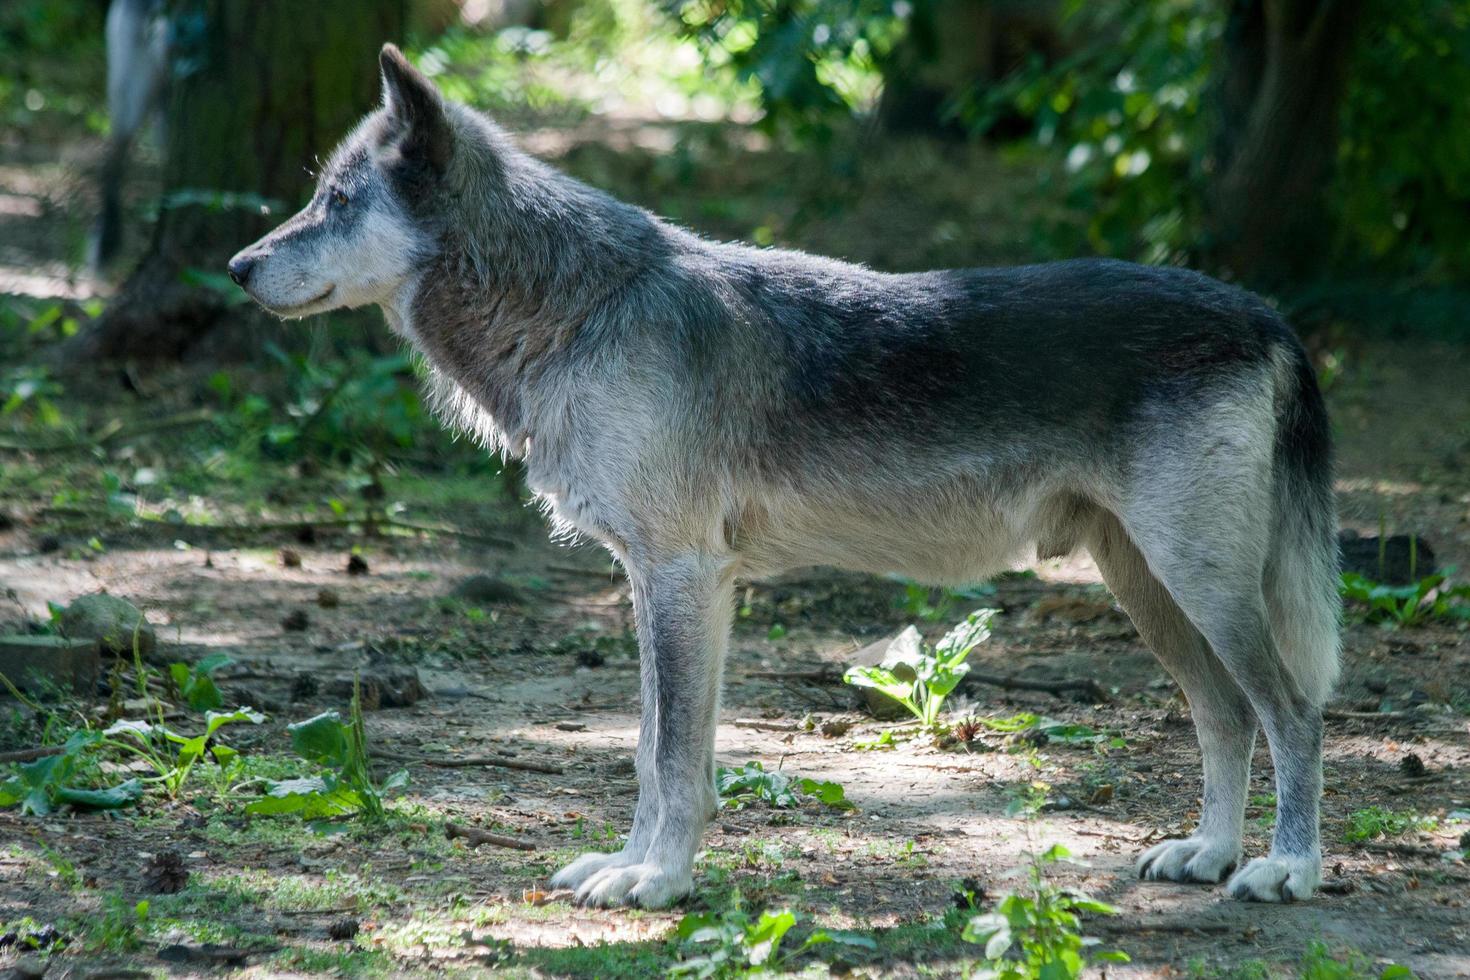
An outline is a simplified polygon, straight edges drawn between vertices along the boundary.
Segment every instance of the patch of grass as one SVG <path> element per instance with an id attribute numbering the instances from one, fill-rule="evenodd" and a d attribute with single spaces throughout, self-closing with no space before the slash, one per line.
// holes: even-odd
<path id="1" fill-rule="evenodd" d="M 1362 842 L 1384 837 L 1397 837 L 1411 831 L 1432 830 L 1438 825 L 1437 819 L 1431 816 L 1422 816 L 1412 811 L 1395 811 L 1376 806 L 1352 812 L 1348 817 L 1344 832 L 1344 840 L 1348 842 Z"/>

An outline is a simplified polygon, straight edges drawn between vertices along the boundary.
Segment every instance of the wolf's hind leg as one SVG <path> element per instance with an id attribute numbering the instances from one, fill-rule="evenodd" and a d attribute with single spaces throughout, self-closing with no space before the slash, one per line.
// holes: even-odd
<path id="1" fill-rule="evenodd" d="M 1266 529 L 1251 516 L 1266 509 L 1243 492 L 1241 512 L 1231 513 L 1216 500 L 1211 512 L 1178 513 L 1129 529 L 1154 572 L 1242 690 L 1264 729 L 1271 752 L 1277 792 L 1277 817 L 1269 856 L 1254 859 L 1232 877 L 1226 891 L 1237 899 L 1278 902 L 1310 898 L 1320 881 L 1322 860 L 1319 833 L 1319 810 L 1322 787 L 1322 719 L 1320 705 L 1291 673 L 1274 638 L 1262 587 L 1265 547 L 1250 531 Z"/>
<path id="2" fill-rule="evenodd" d="M 584 855 L 552 879 L 555 886 L 574 888 L 578 902 L 594 905 L 666 906 L 692 889 L 692 861 L 717 802 L 712 764 L 721 669 L 733 610 L 733 577 L 727 560 L 697 553 L 651 563 L 629 563 L 643 672 L 640 738 L 636 756 L 640 794 L 633 827 L 624 850 L 616 855 Z"/>
<path id="3" fill-rule="evenodd" d="M 1190 706 L 1203 759 L 1203 805 L 1199 826 L 1188 838 L 1165 841 L 1142 853 L 1135 864 L 1138 874 L 1145 879 L 1217 883 L 1239 864 L 1244 811 L 1257 722 L 1248 700 L 1201 635 L 1148 568 L 1146 561 L 1112 513 L 1101 513 L 1088 542 L 1089 548 L 1112 592 L 1130 616 L 1143 639 L 1183 689 Z"/>

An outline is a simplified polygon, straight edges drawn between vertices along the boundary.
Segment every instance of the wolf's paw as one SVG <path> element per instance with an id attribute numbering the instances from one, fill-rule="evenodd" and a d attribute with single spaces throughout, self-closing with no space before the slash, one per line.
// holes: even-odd
<path id="1" fill-rule="evenodd" d="M 650 861 L 638 864 L 607 867 L 588 878 L 576 889 L 575 900 L 578 904 L 603 907 L 626 905 L 647 908 L 662 908 L 692 891 L 692 874 L 687 870 L 681 872 L 666 868 Z"/>
<path id="2" fill-rule="evenodd" d="M 1233 840 L 1194 836 L 1188 838 L 1165 841 L 1144 852 L 1136 861 L 1135 868 L 1140 878 L 1190 883 L 1218 883 L 1238 864 L 1241 854 L 1240 844 Z"/>
<path id="3" fill-rule="evenodd" d="M 1284 902 L 1308 899 L 1312 896 L 1321 880 L 1321 861 L 1319 856 L 1287 856 L 1273 855 L 1252 860 L 1231 878 L 1226 889 L 1231 898 L 1247 901 Z"/>
<path id="4" fill-rule="evenodd" d="M 610 853 L 591 852 L 582 854 L 570 864 L 558 871 L 552 878 L 550 884 L 553 889 L 578 889 L 593 876 L 609 868 L 624 867 L 636 864 L 641 859 L 641 855 L 630 855 L 625 851 Z"/>

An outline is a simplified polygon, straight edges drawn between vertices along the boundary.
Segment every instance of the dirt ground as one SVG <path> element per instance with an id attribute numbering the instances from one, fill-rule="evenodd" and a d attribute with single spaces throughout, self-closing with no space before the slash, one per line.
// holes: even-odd
<path id="1" fill-rule="evenodd" d="M 977 605 L 1002 608 L 993 637 L 971 656 L 976 671 L 1036 680 L 1094 679 L 1108 694 L 1098 702 L 974 683 L 953 701 L 951 717 L 1037 714 L 1121 737 L 1120 745 L 1030 744 L 996 733 L 944 750 L 921 738 L 884 750 L 859 750 L 888 726 L 863 714 L 851 687 L 769 673 L 843 668 L 855 651 L 911 623 L 901 582 L 816 571 L 751 585 L 742 595 L 718 736 L 718 759 L 840 782 L 856 809 L 724 810 L 707 834 L 692 898 L 668 912 L 578 909 L 545 888 L 549 874 L 583 849 L 615 849 L 632 816 L 637 677 L 627 582 L 594 547 L 551 545 L 535 513 L 506 502 L 499 486 L 403 463 L 381 483 L 400 516 L 473 533 L 369 533 L 362 525 L 334 526 L 320 502 L 334 476 L 305 476 L 297 465 L 254 474 L 265 501 L 141 484 L 134 516 L 101 513 L 58 496 L 64 488 L 95 487 L 105 471 L 167 470 L 189 437 L 166 430 L 62 452 L 0 451 L 0 586 L 15 593 L 0 609 L 0 631 L 98 589 L 135 601 L 158 627 L 161 665 L 226 651 L 235 662 L 220 675 L 227 700 L 266 711 L 265 724 L 233 728 L 228 740 L 252 762 L 251 778 L 225 792 L 190 783 L 180 797 L 110 814 L 0 815 L 0 931 L 53 924 L 74 941 L 51 955 L 46 976 L 468 972 L 558 976 L 654 976 L 670 959 L 670 929 L 686 911 L 721 907 L 737 889 L 749 909 L 791 907 L 805 924 L 864 931 L 878 948 L 827 954 L 831 972 L 879 976 L 957 976 L 978 954 L 943 923 L 959 881 L 993 899 L 1015 886 L 1026 853 L 1060 842 L 1084 863 L 1050 870 L 1053 881 L 1114 903 L 1118 916 L 1087 919 L 1085 930 L 1133 957 L 1109 976 L 1260 976 L 1264 964 L 1290 970 L 1313 940 L 1432 978 L 1470 976 L 1470 866 L 1446 858 L 1470 824 L 1450 815 L 1470 811 L 1470 633 L 1448 624 L 1393 631 L 1357 624 L 1346 630 L 1346 669 L 1327 724 L 1324 826 L 1328 888 L 1313 902 L 1274 908 L 1230 902 L 1217 887 L 1138 882 L 1129 868 L 1149 843 L 1190 830 L 1199 807 L 1199 758 L 1185 704 L 1105 592 L 1085 555 L 996 580 L 994 596 L 958 600 L 920 628 L 932 636 Z M 1335 353 L 1347 367 L 1328 392 L 1340 445 L 1339 489 L 1345 527 L 1413 534 L 1431 544 L 1440 565 L 1470 568 L 1470 354 L 1459 348 L 1358 341 Z M 247 820 L 240 811 L 266 779 L 292 771 L 284 726 L 344 703 L 332 682 L 393 667 L 414 667 L 428 695 L 410 706 L 367 713 L 370 750 L 412 777 L 385 830 L 316 835 L 291 818 Z M 90 432 L 115 416 L 123 430 L 196 406 L 198 382 L 157 379 L 147 400 L 123 398 L 111 377 L 69 382 L 59 404 Z M 13 158 L 0 172 L 0 201 L 34 201 L 0 210 L 0 237 L 36 226 L 53 208 L 37 163 Z M 0 266 L 10 292 L 92 288 L 11 236 Z M 1343 839 L 1351 814 L 1372 806 L 1438 819 L 1434 827 L 1352 845 Z M 1247 857 L 1265 852 L 1272 814 L 1269 754 L 1259 740 L 1247 821 Z M 189 885 L 175 894 L 148 894 L 148 865 L 164 851 L 181 855 Z M 445 838 L 446 823 L 492 830 L 535 847 L 521 851 Z M 492 600 L 451 600 L 456 585 L 482 572 L 514 588 Z M 1030 783 L 1041 783 L 1050 805 L 1032 822 L 1006 815 L 1009 803 Z M 140 519 L 174 508 L 244 530 Z M 558 772 L 441 763 L 495 755 Z M 196 951 L 184 962 L 158 956 L 179 943 Z M 330 938 L 343 919 L 359 925 L 355 939 Z M 148 920 L 129 926 L 129 909 L 147 898 Z M 367 574 L 347 574 L 349 553 L 366 560 Z M 12 721 L 6 748 L 32 739 Z M 281 549 L 298 553 L 300 567 L 284 567 Z M 202 942 L 235 949 L 211 959 Z M 299 610 L 305 629 L 282 627 Z M 0 949 L 0 972 L 17 961 Z"/>

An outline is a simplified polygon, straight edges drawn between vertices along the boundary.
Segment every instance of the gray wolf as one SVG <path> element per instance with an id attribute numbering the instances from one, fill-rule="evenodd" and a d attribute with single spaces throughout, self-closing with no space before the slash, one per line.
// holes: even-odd
<path id="1" fill-rule="evenodd" d="M 88 263 L 97 270 L 115 258 L 122 241 L 121 193 L 130 149 L 138 133 L 151 118 L 158 118 L 160 132 L 162 127 L 160 108 L 166 88 L 169 50 L 169 27 L 163 0 L 111 0 L 104 25 L 107 62 L 107 99 L 110 129 L 99 177 L 101 207 L 88 244 Z"/>
<path id="2" fill-rule="evenodd" d="M 1144 852 L 1137 867 L 1144 879 L 1220 882 L 1237 898 L 1279 902 L 1310 897 L 1320 879 L 1321 710 L 1339 668 L 1337 562 L 1328 421 L 1310 363 L 1282 318 L 1253 295 L 1192 272 L 1105 261 L 893 275 L 804 253 L 712 243 L 560 174 L 522 152 L 486 117 L 447 100 L 391 45 L 381 55 L 385 99 L 336 150 L 306 208 L 229 262 L 231 277 L 265 308 L 292 319 L 347 305 L 379 304 L 390 326 L 428 359 L 440 412 L 493 447 L 524 459 L 528 481 L 557 528 L 597 539 L 623 563 L 630 581 L 641 653 L 641 723 L 636 758 L 639 793 L 631 830 L 620 853 L 583 855 L 553 878 L 585 903 L 663 906 L 691 890 L 691 864 L 717 800 L 712 778 L 715 724 L 736 579 L 818 564 L 952 583 L 979 581 L 1030 549 L 1048 557 L 1087 547 L 1143 637 L 1188 696 L 1203 755 L 1203 808 L 1197 831 Z M 1249 770 L 1258 723 L 1272 750 L 1279 805 L 1271 851 L 1239 867 Z"/>

